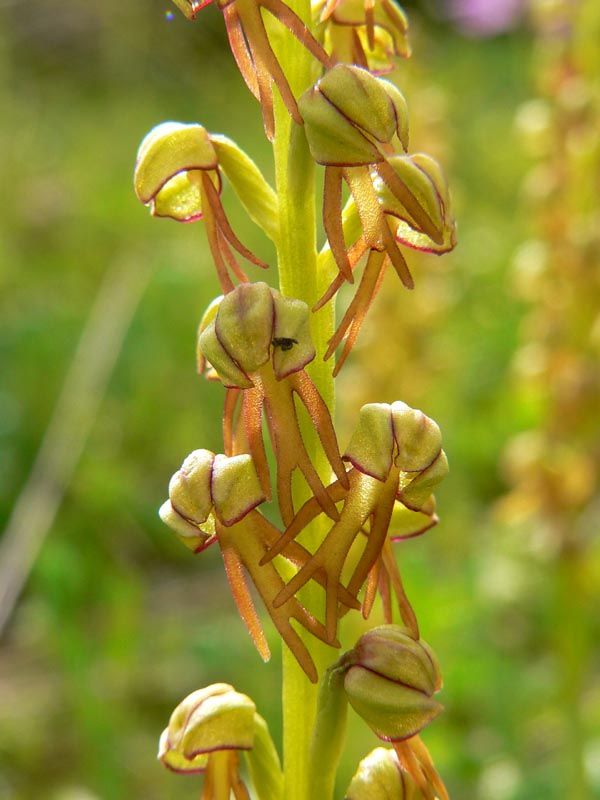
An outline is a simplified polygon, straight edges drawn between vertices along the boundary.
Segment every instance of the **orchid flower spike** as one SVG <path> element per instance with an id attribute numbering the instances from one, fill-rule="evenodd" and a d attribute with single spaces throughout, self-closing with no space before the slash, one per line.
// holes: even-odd
<path id="1" fill-rule="evenodd" d="M 338 374 L 354 346 L 367 313 L 382 283 L 387 267 L 391 263 L 405 286 L 410 288 L 414 285 L 404 257 L 396 244 L 438 255 L 448 252 L 456 246 L 455 222 L 451 207 L 447 183 L 437 162 L 424 154 L 390 156 L 387 163 L 411 195 L 416 198 L 440 233 L 440 240 L 434 240 L 393 192 L 387 182 L 379 177 L 375 179 L 374 186 L 382 215 L 381 220 L 381 241 L 392 243 L 390 249 L 379 250 L 370 246 L 362 235 L 347 252 L 352 270 L 368 251 L 367 261 L 357 290 L 334 334 L 330 340 L 324 356 L 325 360 L 331 357 L 343 341 L 344 347 L 334 370 L 334 375 Z M 341 270 L 313 309 L 318 310 L 334 296 L 346 279 Z"/>
<path id="2" fill-rule="evenodd" d="M 286 586 L 274 563 L 261 564 L 262 557 L 281 538 L 281 532 L 263 517 L 256 508 L 265 498 L 250 455 L 245 454 L 229 457 L 206 450 L 196 450 L 188 456 L 169 484 L 169 500 L 164 503 L 159 512 L 162 519 L 192 552 L 200 552 L 218 540 L 228 580 L 235 602 L 259 653 L 266 662 L 270 657 L 270 651 L 244 576 L 244 569 L 254 584 L 275 626 L 311 681 L 316 682 L 317 672 L 307 647 L 290 623 L 292 618 L 317 638 L 335 647 L 340 645 L 296 598 L 274 607 L 274 599 Z M 283 555 L 291 564 L 302 567 L 310 558 L 310 553 L 297 543 L 292 542 Z M 337 587 L 347 602 L 352 603 L 352 599 L 341 587 Z"/>
<path id="3" fill-rule="evenodd" d="M 302 19 L 281 0 L 215 0 L 223 13 L 229 42 L 236 62 L 249 90 L 261 104 L 265 133 L 271 142 L 274 137 L 274 120 L 272 83 L 276 84 L 288 112 L 300 126 L 302 121 L 296 101 L 287 78 L 271 46 L 262 14 L 264 8 L 295 36 L 308 51 L 326 68 L 335 63 L 310 32 Z M 176 4 L 189 19 L 194 19 L 198 11 L 213 0 L 198 3 L 193 0 L 175 0 Z"/>
<path id="4" fill-rule="evenodd" d="M 298 592 L 307 581 L 319 575 L 321 582 L 325 578 L 325 626 L 330 640 L 336 636 L 338 616 L 350 607 L 339 597 L 338 586 L 344 586 L 355 601 L 372 569 L 377 578 L 383 568 L 389 578 L 397 596 L 403 622 L 418 638 L 418 627 L 415 615 L 404 592 L 398 571 L 386 541 L 396 505 L 400 503 L 410 519 L 404 519 L 403 536 L 416 535 L 434 524 L 432 490 L 447 474 L 447 459 L 441 447 L 441 436 L 438 426 L 421 412 L 399 401 L 392 404 L 368 404 L 362 407 L 359 422 L 343 458 L 353 464 L 348 476 L 348 489 L 336 482 L 327 488 L 332 501 L 343 503 L 340 515 L 315 553 L 288 583 L 275 599 L 275 606 L 286 602 Z M 321 511 L 312 498 L 300 510 L 279 541 L 262 559 L 263 564 L 285 549 Z M 351 574 L 347 575 L 346 561 L 351 548 L 360 534 L 366 534 L 366 544 Z M 372 605 L 372 595 L 367 594 L 362 613 L 368 614 Z"/>
<path id="5" fill-rule="evenodd" d="M 134 187 L 139 200 L 149 207 L 153 216 L 168 217 L 180 222 L 190 222 L 203 218 L 209 244 L 223 292 L 228 292 L 234 288 L 228 269 L 242 282 L 248 281 L 234 254 L 234 250 L 256 266 L 267 268 L 267 264 L 258 258 L 241 243 L 231 228 L 220 199 L 222 180 L 218 151 L 223 137 L 212 137 L 201 125 L 166 122 L 155 127 L 143 140 L 138 151 L 134 177 Z"/>
<path id="6" fill-rule="evenodd" d="M 408 41 L 408 21 L 401 7 L 391 0 L 322 0 L 316 5 L 320 20 L 324 25 L 324 34 L 325 48 L 336 62 L 351 64 L 367 69 L 375 75 L 389 72 L 394 68 L 393 57 L 409 57 L 411 53 Z"/>
<path id="7" fill-rule="evenodd" d="M 334 502 L 330 499 L 305 447 L 300 429 L 294 396 L 304 405 L 318 433 L 325 455 L 342 485 L 347 486 L 346 470 L 340 457 L 332 421 L 327 407 L 304 368 L 316 356 L 309 330 L 309 308 L 302 301 L 286 298 L 266 283 L 241 284 L 215 305 L 201 325 L 198 342 L 202 370 L 204 359 L 208 361 L 228 390 L 225 408 L 224 437 L 227 454 L 249 452 L 252 456 L 265 496 L 270 497 L 270 477 L 262 431 L 262 420 L 264 414 L 277 465 L 277 495 L 284 524 L 289 524 L 294 516 L 291 480 L 296 467 L 301 471 L 322 509 L 333 519 L 339 518 Z M 241 407 L 236 424 L 234 416 L 241 397 Z"/>

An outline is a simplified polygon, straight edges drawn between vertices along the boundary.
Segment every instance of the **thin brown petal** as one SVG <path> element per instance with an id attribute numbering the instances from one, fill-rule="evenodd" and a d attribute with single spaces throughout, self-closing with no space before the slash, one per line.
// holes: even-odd
<path id="1" fill-rule="evenodd" d="M 385 244 L 386 250 L 394 267 L 400 279 L 406 288 L 412 290 L 414 287 L 414 282 L 406 261 L 393 236 L 386 220 L 383 239 Z"/>
<path id="2" fill-rule="evenodd" d="M 410 740 L 412 748 L 418 759 L 422 769 L 431 784 L 434 788 L 439 800 L 449 800 L 449 796 L 445 786 L 436 770 L 432 759 L 428 749 L 418 734 Z"/>
<path id="3" fill-rule="evenodd" d="M 235 758 L 230 759 L 229 780 L 234 797 L 234 800 L 251 800 L 250 795 L 239 774 L 239 769 L 238 754 L 234 752 L 233 754 Z"/>
<path id="4" fill-rule="evenodd" d="M 340 456 L 336 435 L 329 410 L 314 384 L 306 372 L 303 370 L 291 376 L 293 389 L 298 394 L 309 414 L 321 442 L 324 451 L 333 470 L 344 487 L 348 487 L 348 480 L 346 470 Z"/>
<path id="5" fill-rule="evenodd" d="M 256 70 L 243 32 L 243 28 L 236 8 L 236 4 L 233 2 L 223 8 L 224 18 L 228 37 L 234 58 L 242 76 L 248 88 L 258 101 L 260 98 L 258 84 L 256 77 Z"/>
<path id="6" fill-rule="evenodd" d="M 335 10 L 338 0 L 326 0 L 323 7 L 320 17 L 320 22 L 323 22 L 327 20 Z"/>
<path id="7" fill-rule="evenodd" d="M 326 166 L 324 178 L 323 212 L 323 223 L 332 253 L 340 272 L 349 283 L 354 283 L 352 271 L 345 242 L 342 220 L 342 188 L 343 168 L 334 166 Z"/>
<path id="8" fill-rule="evenodd" d="M 365 69 L 369 69 L 368 59 L 357 31 L 354 27 L 351 30 L 352 46 L 352 50 L 354 57 L 354 64 Z M 370 44 L 371 51 L 374 46 Z"/>
<path id="9" fill-rule="evenodd" d="M 259 101 L 261 106 L 263 119 L 263 125 L 266 137 L 270 142 L 274 141 L 275 132 L 274 109 L 274 105 L 272 89 L 272 82 L 270 76 L 264 66 L 259 62 L 256 66 L 256 73 L 259 90 Z"/>
<path id="10" fill-rule="evenodd" d="M 267 563 L 284 550 L 302 531 L 305 527 L 309 524 L 323 511 L 315 497 L 308 499 L 295 516 L 292 522 L 287 528 L 285 532 L 271 547 L 261 560 L 261 564 Z M 343 499 L 348 491 L 337 481 L 328 487 L 327 491 L 334 502 L 338 502 Z"/>
<path id="11" fill-rule="evenodd" d="M 411 739 L 394 742 L 392 744 L 402 767 L 413 779 L 419 788 L 423 796 L 423 800 L 436 800 L 434 791 L 428 781 L 420 764 L 411 747 L 411 743 L 417 737 L 412 737 Z"/>
<path id="12" fill-rule="evenodd" d="M 235 414 L 241 390 L 234 388 L 228 388 L 226 391 L 223 415 L 223 431 L 224 451 L 226 456 L 231 456 L 239 453 L 234 444 L 238 436 L 233 432 L 236 428 L 235 419 Z"/>
<path id="13" fill-rule="evenodd" d="M 411 631 L 411 634 L 416 641 L 420 639 L 418 622 L 415 613 L 405 592 L 401 577 L 392 549 L 389 539 L 386 539 L 382 549 L 381 557 L 387 573 L 389 577 L 397 599 L 401 618 L 405 626 Z"/>
<path id="14" fill-rule="evenodd" d="M 304 527 L 321 513 L 322 509 L 315 498 L 311 498 L 299 511 L 290 527 L 292 532 L 290 536 L 287 531 L 283 534 L 274 526 L 262 517 L 262 527 L 261 531 L 263 544 L 270 548 L 262 557 L 259 562 L 259 566 L 263 566 L 269 563 L 276 555 L 281 554 L 285 559 L 299 567 L 303 566 L 313 556 L 308 550 L 294 540 Z M 352 608 L 359 608 L 360 604 L 350 595 L 341 584 L 337 587 L 340 601 Z M 334 501 L 339 501 L 345 496 L 346 490 L 337 482 L 328 487 L 328 491 Z M 313 577 L 325 588 L 326 582 L 324 576 L 318 574 Z M 294 524 L 298 518 L 303 525 L 299 528 Z M 309 514 L 303 513 L 307 507 L 311 507 Z"/>
<path id="15" fill-rule="evenodd" d="M 286 447 L 277 446 L 277 440 L 271 431 L 271 436 L 277 461 L 277 500 L 283 524 L 287 526 L 293 518 L 294 514 L 294 509 L 292 491 L 292 473 L 296 466 L 295 461 L 289 457 Z M 295 446 L 295 441 L 289 446 Z"/>
<path id="16" fill-rule="evenodd" d="M 310 459 L 306 449 L 298 423 L 293 393 L 297 391 L 300 395 L 306 382 L 316 390 L 305 372 L 301 370 L 278 382 L 272 374 L 263 373 L 264 383 L 266 420 L 277 461 L 277 474 L 278 500 L 283 521 L 286 526 L 292 521 L 294 514 L 291 483 L 293 470 L 297 467 L 301 470 L 313 493 L 319 501 L 324 511 L 333 519 L 337 519 L 339 515 Z M 324 428 L 325 423 L 321 414 L 316 415 L 314 404 L 306 406 L 320 436 L 327 456 L 331 460 L 335 458 L 331 448 L 331 439 Z M 335 466 L 342 470 L 340 477 L 345 476 L 345 470 L 335 443 L 335 452 L 339 461 Z M 334 442 L 336 436 L 329 416 L 329 422 Z M 324 405 L 328 417 L 329 412 Z"/>
<path id="17" fill-rule="evenodd" d="M 260 0 L 260 4 L 265 8 L 283 24 L 287 27 L 290 31 L 304 46 L 311 54 L 327 68 L 333 66 L 334 62 L 309 30 L 303 20 L 284 3 L 279 0 Z"/>
<path id="18" fill-rule="evenodd" d="M 333 519 L 337 519 L 339 515 L 310 459 L 305 447 L 297 422 L 295 408 L 283 413 L 279 407 L 274 415 L 270 413 L 267 418 L 273 442 L 277 460 L 277 476 L 278 498 L 282 519 L 286 526 L 294 519 L 294 509 L 292 495 L 292 474 L 295 469 L 299 468 L 322 509 Z M 272 409 L 270 402 L 266 400 L 267 406 Z M 293 406 L 293 400 L 290 393 L 290 399 Z"/>
<path id="19" fill-rule="evenodd" d="M 319 572 L 326 576 L 326 626 L 329 636 L 333 639 L 337 627 L 338 587 L 348 553 L 362 526 L 373 509 L 379 505 L 382 484 L 372 479 L 365 485 L 365 476 L 354 469 L 351 473 L 351 486 L 340 519 L 333 525 L 315 553 L 311 558 L 278 594 L 274 600 L 274 605 L 278 607 L 289 600 L 293 596 L 312 578 Z M 355 599 L 363 582 L 355 589 L 349 585 L 348 590 Z"/>
<path id="20" fill-rule="evenodd" d="M 384 277 L 385 269 L 380 272 L 378 277 L 368 305 L 363 314 L 359 314 L 352 324 L 349 331 L 341 354 L 333 371 L 333 376 L 336 377 L 339 373 L 355 344 L 368 309 L 378 292 Z"/>
<path id="21" fill-rule="evenodd" d="M 250 453 L 252 457 L 261 487 L 267 499 L 271 500 L 271 485 L 269 468 L 264 443 L 262 431 L 262 418 L 264 398 L 261 385 L 256 385 L 252 388 L 244 391 L 242 403 L 244 423 Z"/>
<path id="22" fill-rule="evenodd" d="M 362 615 L 364 619 L 368 619 L 372 609 L 377 593 L 378 586 L 380 585 L 381 562 L 379 558 L 369 572 L 366 583 L 364 597 L 362 605 Z"/>
<path id="23" fill-rule="evenodd" d="M 265 662 L 269 660 L 271 653 L 246 582 L 241 562 L 236 552 L 232 549 L 222 547 L 222 554 L 226 573 L 232 593 L 240 614 L 261 657 Z M 221 543 L 221 533 L 218 539 Z"/>
<path id="24" fill-rule="evenodd" d="M 260 4 L 255 2 L 244 2 L 242 11 L 238 0 L 238 12 L 241 16 L 244 33 L 252 53 L 253 59 L 257 69 L 259 84 L 267 77 L 275 83 L 278 88 L 284 103 L 290 114 L 298 124 L 302 124 L 302 119 L 299 113 L 296 101 L 283 71 L 271 47 L 260 11 Z"/>
<path id="25" fill-rule="evenodd" d="M 342 273 L 338 272 L 336 276 L 324 294 L 313 307 L 312 311 L 316 312 L 330 300 L 344 283 L 345 279 Z M 367 247 L 362 236 L 347 250 L 349 262 L 352 270 L 353 270 L 366 251 Z"/>
<path id="26" fill-rule="evenodd" d="M 353 346 L 360 331 L 361 326 L 379 287 L 385 271 L 386 263 L 386 252 L 375 251 L 371 250 L 367 263 L 357 291 L 344 316 L 329 343 L 324 357 L 325 361 L 333 354 L 343 339 L 348 333 L 348 339 L 343 353 L 338 362 L 334 371 L 334 376 L 338 374 Z"/>
<path id="27" fill-rule="evenodd" d="M 312 682 L 316 682 L 318 677 L 313 660 L 305 644 L 289 622 L 292 617 L 320 639 L 333 644 L 333 640 L 326 638 L 325 628 L 313 618 L 296 598 L 291 598 L 284 604 L 274 605 L 274 597 L 286 586 L 272 563 L 261 567 L 259 563 L 264 551 L 264 543 L 262 539 L 264 528 L 262 515 L 257 511 L 252 511 L 236 526 L 229 528 L 219 527 L 218 536 L 223 550 L 235 550 L 237 558 L 248 572 L 278 631 Z"/>
<path id="28" fill-rule="evenodd" d="M 248 284 L 249 280 L 232 252 L 228 242 L 222 231 L 217 228 L 217 234 L 219 245 L 219 249 L 227 265 L 240 282 Z"/>
<path id="29" fill-rule="evenodd" d="M 390 579 L 385 569 L 381 569 L 379 583 L 379 592 L 382 602 L 384 623 L 388 624 L 392 624 L 393 620 L 391 587 Z M 381 564 L 381 557 L 379 561 Z"/>
<path id="30" fill-rule="evenodd" d="M 220 230 L 234 248 L 242 255 L 257 266 L 268 269 L 268 265 L 257 257 L 242 244 L 236 236 L 233 231 L 226 216 L 217 191 L 209 177 L 203 174 L 203 187 Z"/>
<path id="31" fill-rule="evenodd" d="M 292 599 L 297 592 L 312 578 L 320 571 L 325 577 L 326 603 L 325 625 L 327 632 L 328 640 L 332 641 L 336 638 L 338 597 L 337 590 L 343 565 L 347 552 L 338 552 L 334 570 L 332 554 L 328 547 L 325 551 L 320 549 L 289 582 L 279 593 L 274 600 L 274 606 L 278 608 L 283 606 Z"/>
<path id="32" fill-rule="evenodd" d="M 203 188 L 201 188 L 204 213 L 203 217 L 209 246 L 215 265 L 220 284 L 224 294 L 228 293 L 234 289 L 234 285 L 227 270 L 227 266 L 223 259 L 220 248 L 220 244 L 217 225 L 211 208 Z"/>

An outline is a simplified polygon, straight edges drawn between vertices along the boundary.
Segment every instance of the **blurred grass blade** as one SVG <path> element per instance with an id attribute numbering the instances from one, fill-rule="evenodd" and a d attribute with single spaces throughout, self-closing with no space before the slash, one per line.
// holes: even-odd
<path id="1" fill-rule="evenodd" d="M 0 543 L 0 636 L 8 622 L 47 534 L 51 528 L 65 492 L 84 449 L 106 390 L 107 384 L 118 357 L 131 322 L 151 274 L 148 264 L 152 262 L 136 252 L 121 258 L 107 270 L 91 309 L 54 410 L 29 476 L 15 503 Z"/>

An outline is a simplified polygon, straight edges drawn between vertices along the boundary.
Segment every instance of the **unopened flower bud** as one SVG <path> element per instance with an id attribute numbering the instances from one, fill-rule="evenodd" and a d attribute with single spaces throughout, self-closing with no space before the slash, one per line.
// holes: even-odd
<path id="1" fill-rule="evenodd" d="M 405 101 L 399 90 L 387 81 L 374 77 L 369 71 L 359 67 L 338 64 L 326 73 L 319 83 L 319 89 L 332 105 L 349 118 L 355 126 L 380 143 L 389 142 L 400 129 L 406 117 L 406 106 Z"/>
<path id="2" fill-rule="evenodd" d="M 395 625 L 384 625 L 371 630 L 360 638 L 352 654 L 352 661 L 344 676 L 344 687 L 348 700 L 354 709 L 367 723 L 380 739 L 391 741 L 400 741 L 414 735 L 441 713 L 443 707 L 431 696 L 441 688 L 441 678 L 435 654 L 425 642 L 412 638 L 406 629 Z"/>
<path id="3" fill-rule="evenodd" d="M 253 745 L 255 726 L 255 705 L 249 697 L 237 692 L 229 684 L 214 684 L 203 689 L 195 691 L 183 700 L 172 713 L 168 726 L 161 736 L 158 757 L 164 765 L 176 771 L 187 772 L 204 771 L 207 763 L 206 755 L 222 750 L 250 750 Z"/>
<path id="4" fill-rule="evenodd" d="M 354 166 L 373 164 L 384 160 L 384 156 L 377 145 L 391 142 L 395 134 L 405 146 L 408 134 L 408 120 L 406 103 L 400 91 L 387 81 L 375 77 L 365 69 L 339 63 L 325 74 L 319 82 L 299 99 L 298 106 L 305 123 L 305 129 L 311 153 L 316 162 L 323 165 Z"/>
<path id="5" fill-rule="evenodd" d="M 346 793 L 345 800 L 388 800 L 392 798 L 396 800 L 423 800 L 423 795 L 409 774 L 401 768 L 394 750 L 378 747 L 362 759 Z"/>

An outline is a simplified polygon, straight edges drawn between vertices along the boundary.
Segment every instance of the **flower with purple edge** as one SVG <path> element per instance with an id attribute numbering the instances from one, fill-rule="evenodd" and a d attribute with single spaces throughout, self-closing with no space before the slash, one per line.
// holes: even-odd
<path id="1" fill-rule="evenodd" d="M 338 617 L 358 605 L 357 598 L 367 578 L 372 576 L 363 605 L 363 615 L 368 616 L 374 599 L 373 583 L 389 589 L 390 582 L 396 594 L 403 622 L 417 639 L 419 634 L 416 617 L 404 591 L 398 570 L 387 540 L 394 509 L 401 504 L 409 518 L 402 521 L 404 537 L 420 534 L 436 523 L 432 490 L 448 473 L 447 459 L 441 447 L 441 435 L 437 424 L 421 412 L 399 401 L 392 404 L 374 403 L 362 406 L 359 422 L 343 457 L 352 467 L 347 474 L 348 486 L 335 481 L 327 490 L 333 503 L 343 503 L 339 516 L 316 551 L 273 600 L 275 608 L 288 601 L 311 579 L 325 576 L 325 626 L 330 639 L 336 635 Z M 286 548 L 322 510 L 313 497 L 300 509 L 283 535 L 263 558 L 261 563 L 267 563 Z M 363 533 L 366 542 L 350 576 L 342 579 L 349 553 L 355 541 Z M 340 594 L 340 586 L 346 591 L 346 598 Z"/>
<path id="2" fill-rule="evenodd" d="M 263 416 L 266 421 L 277 464 L 277 493 L 283 521 L 287 525 L 294 516 L 292 496 L 292 473 L 299 468 L 323 509 L 335 520 L 338 516 L 335 505 L 329 497 L 305 446 L 299 425 L 295 397 L 303 404 L 313 422 L 330 465 L 340 481 L 346 486 L 346 472 L 340 457 L 333 424 L 327 407 L 304 368 L 316 356 L 310 332 L 310 313 L 306 303 L 285 297 L 262 282 L 242 284 L 211 308 L 206 321 L 201 324 L 198 341 L 202 367 L 207 360 L 228 390 L 224 420 L 226 451 L 230 454 L 247 451 L 251 454 L 266 497 L 270 497 L 271 483 L 263 436 Z M 242 407 L 235 424 L 237 404 Z"/>
<path id="3" fill-rule="evenodd" d="M 169 498 L 160 509 L 160 516 L 185 545 L 198 554 L 214 542 L 218 541 L 231 591 L 241 616 L 261 657 L 266 661 L 270 658 L 270 650 L 243 572 L 248 574 L 281 636 L 311 681 L 317 681 L 317 672 L 309 650 L 289 620 L 294 620 L 314 636 L 334 647 L 340 646 L 335 637 L 329 636 L 324 626 L 294 597 L 275 606 L 274 599 L 284 588 L 285 584 L 274 563 L 262 564 L 263 555 L 280 540 L 281 532 L 258 511 L 257 507 L 265 499 L 250 455 L 242 454 L 230 457 L 203 449 L 195 451 L 186 458 L 181 468 L 172 478 L 169 485 Z M 282 555 L 289 562 L 300 567 L 310 559 L 310 553 L 297 543 L 292 541 Z"/>
<path id="4" fill-rule="evenodd" d="M 235 287 L 228 273 L 228 267 L 241 282 L 249 281 L 233 253 L 233 249 L 256 266 L 267 268 L 267 264 L 258 258 L 241 243 L 231 228 L 220 199 L 222 181 L 217 150 L 211 136 L 201 125 L 166 122 L 157 126 L 148 133 L 139 147 L 134 174 L 134 187 L 139 200 L 149 207 L 153 216 L 170 218 L 180 222 L 204 220 L 209 244 L 223 292 L 229 292 Z"/>

